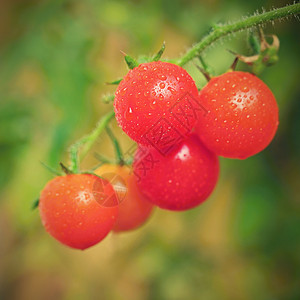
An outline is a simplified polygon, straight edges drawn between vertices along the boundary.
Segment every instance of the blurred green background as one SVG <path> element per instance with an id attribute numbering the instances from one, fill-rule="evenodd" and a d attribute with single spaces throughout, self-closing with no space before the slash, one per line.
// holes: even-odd
<path id="1" fill-rule="evenodd" d="M 265 151 L 244 161 L 221 159 L 221 175 L 216 190 L 207 202 L 194 210 L 178 213 L 156 210 L 150 221 L 140 230 L 119 235 L 112 234 L 97 246 L 83 252 L 68 249 L 55 241 L 42 228 L 38 212 L 30 209 L 32 202 L 52 175 L 41 165 L 40 160 L 54 167 L 61 161 L 66 161 L 66 150 L 71 143 L 91 130 L 101 115 L 111 109 L 111 104 L 100 103 L 101 95 L 115 90 L 104 83 L 121 77 L 128 72 L 119 49 L 134 56 L 155 53 L 166 40 L 165 57 L 176 58 L 205 34 L 214 23 L 233 21 L 259 10 L 286 5 L 285 1 L 166 0 L 96 1 L 43 1 L 1 0 L 0 19 L 0 299 L 209 299 L 300 299 L 300 179 L 299 22 L 293 17 L 264 27 L 267 34 L 277 33 L 281 41 L 280 60 L 276 65 L 264 71 L 261 77 L 269 86 L 277 98 L 280 111 L 280 125 L 275 139 Z M 243 32 L 222 40 L 205 51 L 205 58 L 218 75 L 227 70 L 234 58 L 225 49 L 229 49 L 245 54 L 251 54 L 247 42 L 249 32 Z M 102 136 L 93 150 L 108 154 L 113 152 L 106 136 Z M 200 87 L 206 82 L 191 63 L 185 66 Z M 124 148 L 129 147 L 131 141 L 115 126 Z M 92 151 L 83 164 L 87 168 L 96 163 Z M 244 65 L 239 64 L 237 69 L 248 70 Z"/>

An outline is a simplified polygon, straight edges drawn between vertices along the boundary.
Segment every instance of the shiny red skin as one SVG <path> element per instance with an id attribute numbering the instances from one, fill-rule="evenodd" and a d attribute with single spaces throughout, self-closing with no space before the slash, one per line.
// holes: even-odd
<path id="1" fill-rule="evenodd" d="M 233 71 L 211 79 L 207 84 L 200 92 L 200 102 L 207 111 L 207 113 L 198 116 L 198 122 L 196 126 L 196 131 L 200 138 L 207 148 L 219 155 L 225 157 L 243 159 L 256 154 L 266 148 L 272 140 L 276 132 L 279 123 L 278 118 L 278 107 L 274 96 L 266 84 L 254 75 L 244 72 Z"/>
<path id="2" fill-rule="evenodd" d="M 145 196 L 141 193 L 137 187 L 133 173 L 131 169 L 127 166 L 122 166 L 110 164 L 104 164 L 94 172 L 101 177 L 107 179 L 111 183 L 115 190 L 117 194 L 119 203 L 119 212 L 118 217 L 112 231 L 117 232 L 124 232 L 137 229 L 141 226 L 148 220 L 151 215 L 153 211 L 153 204 L 148 201 Z"/>
<path id="3" fill-rule="evenodd" d="M 115 193 L 111 185 L 106 181 L 94 175 L 88 174 L 74 174 L 57 177 L 47 183 L 40 196 L 39 209 L 42 222 L 47 232 L 60 242 L 70 247 L 83 250 L 96 244 L 105 238 L 107 234 L 111 231 L 116 221 L 118 213 L 118 205 L 108 207 L 98 204 L 103 202 L 101 197 L 107 195 L 115 197 Z"/>
<path id="4" fill-rule="evenodd" d="M 195 134 L 192 135 L 180 143 L 174 151 L 164 156 L 154 148 L 139 147 L 134 159 L 134 170 L 136 177 L 137 184 L 141 192 L 147 197 L 149 201 L 164 209 L 179 211 L 190 209 L 198 205 L 206 200 L 214 189 L 218 178 L 219 170 L 219 162 L 217 156 L 206 148 Z M 149 163 L 150 161 L 155 163 Z"/>
<path id="5" fill-rule="evenodd" d="M 179 135 L 185 136 L 190 133 L 196 122 L 196 117 L 191 109 L 190 105 L 198 100 L 198 91 L 194 81 L 184 69 L 174 64 L 159 61 L 142 64 L 130 71 L 128 73 L 121 82 L 116 90 L 114 104 L 116 119 L 119 125 L 127 135 L 140 144 L 148 146 L 157 143 L 168 141 L 169 145 L 177 143 Z M 157 140 L 158 135 L 154 128 L 158 129 L 161 126 L 162 140 Z"/>

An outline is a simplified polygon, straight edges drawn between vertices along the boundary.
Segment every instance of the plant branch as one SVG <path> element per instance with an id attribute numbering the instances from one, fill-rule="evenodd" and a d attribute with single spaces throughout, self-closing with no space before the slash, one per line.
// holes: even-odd
<path id="1" fill-rule="evenodd" d="M 69 151 L 70 153 L 70 159 L 71 161 L 70 170 L 74 172 L 74 173 L 79 172 L 79 166 L 80 162 L 86 155 L 93 145 L 100 134 L 106 127 L 110 121 L 114 116 L 114 111 L 112 111 L 107 114 L 103 116 L 99 122 L 96 127 L 90 134 L 85 136 L 71 146 Z M 80 150 L 80 155 L 79 153 Z"/>
<path id="2" fill-rule="evenodd" d="M 203 50 L 209 46 L 214 42 L 219 39 L 227 35 L 243 30 L 263 24 L 268 22 L 286 17 L 290 15 L 296 15 L 300 13 L 300 3 L 297 3 L 290 5 L 259 14 L 256 14 L 231 24 L 219 25 L 215 26 L 213 30 L 198 43 L 196 44 L 190 49 L 180 58 L 172 62 L 178 65 L 182 66 L 200 54 Z"/>

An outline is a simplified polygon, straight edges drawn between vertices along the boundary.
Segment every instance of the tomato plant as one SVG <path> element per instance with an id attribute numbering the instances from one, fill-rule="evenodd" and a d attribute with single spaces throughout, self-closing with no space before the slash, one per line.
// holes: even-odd
<path id="1" fill-rule="evenodd" d="M 114 100 L 114 110 L 103 117 L 93 131 L 72 145 L 70 149 L 70 164 L 67 168 L 62 165 L 66 175 L 56 177 L 46 185 L 40 196 L 39 207 L 42 221 L 47 231 L 60 242 L 73 248 L 84 249 L 94 245 L 100 241 L 112 230 L 116 232 L 136 229 L 148 219 L 155 205 L 167 210 L 182 211 L 196 207 L 207 199 L 215 188 L 219 173 L 219 163 L 218 156 L 243 159 L 258 153 L 268 146 L 275 134 L 278 126 L 278 107 L 274 96 L 268 86 L 257 77 L 249 72 L 235 71 L 236 63 L 232 65 L 230 71 L 215 77 L 210 76 L 208 68 L 201 55 L 203 50 L 222 37 L 249 28 L 255 28 L 267 22 L 299 12 L 300 6 L 295 4 L 289 6 L 252 16 L 236 22 L 217 26 L 206 36 L 183 54 L 180 58 L 161 60 L 165 46 L 154 56 L 135 59 L 125 54 L 125 60 L 130 70 L 123 79 L 110 82 L 118 85 L 115 95 L 106 96 L 106 100 Z M 251 66 L 252 73 L 258 73 L 278 61 L 279 39 L 273 35 L 273 45 L 268 44 L 260 28 L 257 39 L 261 42 L 253 46 L 256 55 L 248 57 L 235 53 L 235 63 L 238 59 Z M 116 151 L 116 162 L 99 155 L 102 166 L 97 166 L 85 172 L 81 170 L 80 164 L 99 136 L 106 129 Z M 114 116 L 121 129 L 134 141 L 139 144 L 132 166 L 132 157 L 125 159 L 118 141 L 108 126 Z M 202 66 L 197 65 L 209 81 L 199 93 L 194 80 L 182 66 L 195 58 L 199 58 Z"/>

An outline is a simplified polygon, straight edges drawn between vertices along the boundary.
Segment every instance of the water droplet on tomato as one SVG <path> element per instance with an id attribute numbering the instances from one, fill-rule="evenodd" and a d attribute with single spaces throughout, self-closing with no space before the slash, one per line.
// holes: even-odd
<path id="1" fill-rule="evenodd" d="M 169 86 L 167 89 L 174 95 L 177 93 L 175 89 Z"/>
<path id="2" fill-rule="evenodd" d="M 157 103 L 158 102 L 154 101 L 150 103 L 150 106 L 153 110 L 154 109 L 157 107 Z"/>
<path id="3" fill-rule="evenodd" d="M 121 88 L 120 95 L 124 96 L 127 90 L 127 87 L 126 87 L 122 89 Z"/>
<path id="4" fill-rule="evenodd" d="M 162 80 L 166 80 L 168 78 L 166 76 L 162 74 L 158 74 L 157 77 Z"/>
<path id="5" fill-rule="evenodd" d="M 163 89 L 165 88 L 165 84 L 164 83 L 160 83 L 159 86 L 162 90 Z"/>
<path id="6" fill-rule="evenodd" d="M 125 112 L 125 118 L 128 122 L 129 121 L 133 119 L 133 111 L 131 107 L 129 106 Z"/>

